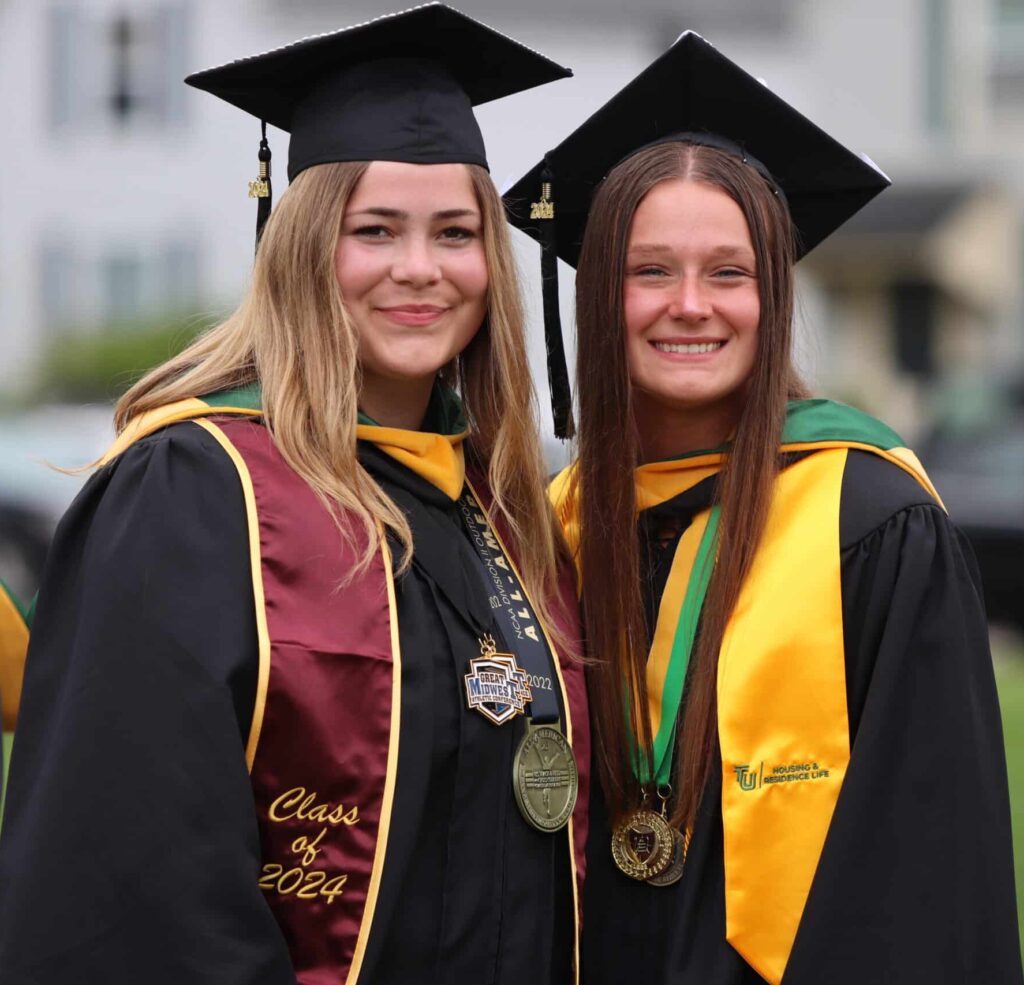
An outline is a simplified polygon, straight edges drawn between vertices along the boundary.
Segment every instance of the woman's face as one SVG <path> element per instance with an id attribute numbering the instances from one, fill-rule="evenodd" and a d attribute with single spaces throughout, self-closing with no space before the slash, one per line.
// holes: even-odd
<path id="1" fill-rule="evenodd" d="M 629 236 L 624 285 L 627 360 L 638 405 L 656 413 L 681 411 L 698 418 L 705 411 L 734 421 L 755 359 L 760 309 L 755 255 L 748 226 L 740 207 L 728 194 L 713 185 L 675 178 L 659 183 L 644 197 L 634 215 Z"/>
<path id="2" fill-rule="evenodd" d="M 336 276 L 346 305 L 359 334 L 364 393 L 380 386 L 393 393 L 395 383 L 431 383 L 438 371 L 464 349 L 483 323 L 487 305 L 488 275 L 483 239 L 482 217 L 467 167 L 460 164 L 420 165 L 379 161 L 370 164 L 348 201 L 335 257 Z"/>

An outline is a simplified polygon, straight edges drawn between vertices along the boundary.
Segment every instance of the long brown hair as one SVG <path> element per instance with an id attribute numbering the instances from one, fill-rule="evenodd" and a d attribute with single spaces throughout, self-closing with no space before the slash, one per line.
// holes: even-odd
<path id="1" fill-rule="evenodd" d="M 630 727 L 639 751 L 651 763 L 652 738 L 647 707 L 646 668 L 648 649 L 633 470 L 641 463 L 625 344 L 623 297 L 625 259 L 633 216 L 642 199 L 657 183 L 674 178 L 709 184 L 724 191 L 739 205 L 747 221 L 755 253 L 760 312 L 755 361 L 732 447 L 717 480 L 715 498 L 721 507 L 719 551 L 705 601 L 699 635 L 691 659 L 684 698 L 686 709 L 679 735 L 674 822 L 692 827 L 717 751 L 717 662 L 724 630 L 762 535 L 770 502 L 787 399 L 805 394 L 791 360 L 793 305 L 793 230 L 788 211 L 765 179 L 737 157 L 715 148 L 684 141 L 646 147 L 615 167 L 596 193 L 586 228 L 577 275 L 577 381 L 580 409 L 577 467 L 570 493 L 578 505 L 585 629 L 594 662 L 589 671 L 598 764 L 610 812 L 616 818 L 640 802 L 641 791 L 631 765 Z"/>
<path id="2" fill-rule="evenodd" d="M 256 382 L 261 384 L 265 422 L 284 458 L 340 520 L 343 511 L 360 523 L 367 534 L 362 566 L 374 557 L 384 529 L 391 530 L 403 546 L 407 564 L 413 539 L 404 514 L 357 461 L 356 431 L 360 383 L 357 330 L 346 310 L 335 273 L 335 254 L 347 202 L 368 166 L 366 162 L 318 164 L 299 174 L 278 202 L 264 230 L 247 295 L 233 314 L 178 355 L 147 374 L 120 399 L 114 419 L 119 432 L 138 414 L 178 400 Z M 473 452 L 487 470 L 494 506 L 510 527 L 528 583 L 542 594 L 553 585 L 559 538 L 544 489 L 544 473 L 526 350 L 519 284 L 501 200 L 486 170 L 467 164 L 481 214 L 489 281 L 487 318 L 469 345 L 443 375 L 460 389 L 473 435 Z"/>

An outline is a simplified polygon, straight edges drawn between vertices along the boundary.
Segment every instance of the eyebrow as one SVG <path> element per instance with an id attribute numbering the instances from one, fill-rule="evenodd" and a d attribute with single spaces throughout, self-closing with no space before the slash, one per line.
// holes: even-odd
<path id="1" fill-rule="evenodd" d="M 746 246 L 725 244 L 711 249 L 710 254 L 711 258 L 741 256 L 749 259 L 753 255 L 751 250 Z M 661 255 L 673 252 L 670 246 L 664 244 L 642 243 L 629 247 L 628 251 L 629 255 Z"/>
<path id="2" fill-rule="evenodd" d="M 352 218 L 358 216 L 371 216 L 394 219 L 400 221 L 407 221 L 410 217 L 409 213 L 402 210 L 378 206 L 347 214 L 346 218 Z M 478 212 L 471 209 L 456 208 L 434 212 L 430 217 L 432 221 L 453 219 L 478 216 Z"/>

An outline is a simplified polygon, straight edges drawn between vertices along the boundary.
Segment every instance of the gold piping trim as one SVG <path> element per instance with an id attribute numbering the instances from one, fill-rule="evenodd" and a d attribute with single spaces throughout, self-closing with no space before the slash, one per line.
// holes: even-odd
<path id="1" fill-rule="evenodd" d="M 580 975 L 580 938 L 578 884 L 574 842 L 574 822 L 571 818 L 567 828 L 574 910 L 574 985 L 579 985 Z M 543 633 L 553 656 L 554 669 L 559 682 L 566 722 L 566 738 L 571 747 L 572 741 L 572 728 L 571 709 L 557 651 L 543 623 L 538 619 Z M 483 503 L 467 476 L 466 483 L 477 503 L 487 516 L 491 530 L 502 549 L 505 557 L 523 589 L 531 605 L 537 611 L 528 588 L 521 576 L 513 559 Z"/>
<path id="2" fill-rule="evenodd" d="M 112 444 L 99 461 L 100 466 L 106 465 L 135 442 L 162 428 L 171 424 L 204 416 L 229 415 L 255 416 L 259 414 L 258 409 L 238 407 L 214 407 L 196 398 L 188 398 L 148 411 L 131 420 L 122 432 L 117 436 Z"/>
<path id="3" fill-rule="evenodd" d="M 250 474 L 243 458 L 230 440 L 218 426 L 207 420 L 194 420 L 195 424 L 210 433 L 225 451 L 235 466 L 241 483 L 245 501 L 248 527 L 253 591 L 259 650 L 258 681 L 252 720 L 245 753 L 247 769 L 251 772 L 262 727 L 267 697 L 271 657 L 271 646 L 267 621 L 262 572 L 259 529 L 255 495 Z"/>
<path id="4" fill-rule="evenodd" d="M 346 980 L 346 985 L 356 985 L 360 974 L 378 897 L 386 853 L 394 800 L 399 748 L 401 702 L 401 673 L 402 663 L 396 599 L 391 553 L 384 534 L 381 530 L 381 553 L 383 558 L 389 609 L 392 656 L 392 698 L 388 757 L 376 847 L 364 909 L 353 957 Z"/>

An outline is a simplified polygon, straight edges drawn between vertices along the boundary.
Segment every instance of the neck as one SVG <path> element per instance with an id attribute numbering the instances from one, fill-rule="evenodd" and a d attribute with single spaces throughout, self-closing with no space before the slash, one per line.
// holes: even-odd
<path id="1" fill-rule="evenodd" d="M 396 380 L 364 374 L 359 403 L 361 411 L 382 426 L 407 430 L 420 430 L 426 414 L 434 384 L 434 376 L 418 380 Z"/>
<path id="2" fill-rule="evenodd" d="M 739 420 L 741 405 L 734 397 L 703 406 L 683 407 L 662 403 L 643 391 L 633 389 L 633 412 L 639 438 L 641 462 L 646 463 L 664 460 L 701 450 L 716 448 L 724 444 L 733 433 Z"/>

